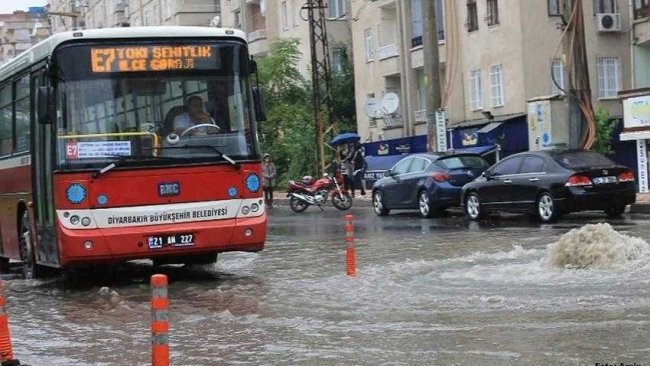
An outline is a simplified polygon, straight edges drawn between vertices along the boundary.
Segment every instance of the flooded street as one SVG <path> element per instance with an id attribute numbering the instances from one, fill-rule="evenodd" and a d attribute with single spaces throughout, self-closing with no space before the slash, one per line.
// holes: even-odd
<path id="1" fill-rule="evenodd" d="M 481 223 L 468 222 L 457 214 L 428 221 L 408 212 L 378 219 L 370 209 L 354 209 L 357 240 L 357 278 L 345 276 L 345 244 L 343 238 L 343 213 L 330 207 L 322 213 L 313 208 L 300 215 L 280 206 L 271 213 L 267 248 L 261 253 L 229 253 L 221 255 L 216 265 L 190 268 L 166 267 L 163 272 L 170 276 L 170 343 L 173 365 L 268 364 L 366 364 L 505 365 L 543 364 L 582 365 L 601 363 L 642 363 L 650 361 L 650 257 L 644 254 L 604 269 L 568 269 L 547 265 L 548 246 L 572 228 L 605 220 L 600 214 L 571 215 L 554 225 L 538 225 L 524 216 L 495 216 Z M 112 281 L 88 274 L 82 284 L 72 285 L 59 279 L 43 281 L 7 280 L 8 311 L 15 355 L 21 362 L 36 365 L 150 365 L 149 265 L 131 264 L 120 269 Z M 609 222 L 618 232 L 650 240 L 650 216 L 630 216 Z"/>

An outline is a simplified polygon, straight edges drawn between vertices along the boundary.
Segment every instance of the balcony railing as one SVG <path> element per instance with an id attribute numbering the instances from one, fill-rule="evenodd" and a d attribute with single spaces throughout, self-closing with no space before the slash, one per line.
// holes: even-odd
<path id="1" fill-rule="evenodd" d="M 391 44 L 383 46 L 382 46 L 378 48 L 377 52 L 380 60 L 386 59 L 392 57 L 398 56 L 398 50 L 395 44 Z"/>
<path id="2" fill-rule="evenodd" d="M 262 39 L 266 39 L 267 38 L 266 29 L 261 29 L 248 33 L 247 38 L 248 38 L 248 42 L 251 42 Z"/>
<path id="3" fill-rule="evenodd" d="M 418 111 L 414 111 L 414 118 L 416 123 L 426 123 L 427 121 L 427 115 L 426 110 L 416 110 Z"/>
<path id="4" fill-rule="evenodd" d="M 384 125 L 384 129 L 398 128 L 403 126 L 404 124 L 403 119 L 401 116 L 397 116 L 385 115 L 383 119 Z"/>

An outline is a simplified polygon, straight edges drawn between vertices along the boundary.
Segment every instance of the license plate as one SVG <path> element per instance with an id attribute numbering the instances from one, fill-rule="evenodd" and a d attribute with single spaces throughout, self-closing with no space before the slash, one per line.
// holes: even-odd
<path id="1" fill-rule="evenodd" d="M 618 181 L 617 180 L 616 176 L 608 176 L 604 177 L 599 177 L 593 178 L 593 183 L 596 184 L 604 184 L 615 183 Z"/>
<path id="2" fill-rule="evenodd" d="M 185 233 L 183 234 L 166 234 L 151 236 L 147 238 L 149 249 L 157 249 L 162 248 L 168 246 L 175 247 L 179 247 L 194 246 L 194 235 L 190 233 Z"/>

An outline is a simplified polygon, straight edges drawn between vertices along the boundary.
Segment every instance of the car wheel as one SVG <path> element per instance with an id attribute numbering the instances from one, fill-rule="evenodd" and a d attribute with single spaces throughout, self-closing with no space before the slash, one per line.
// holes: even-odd
<path id="1" fill-rule="evenodd" d="M 611 207 L 605 210 L 605 212 L 609 218 L 617 218 L 621 216 L 624 212 L 627 205 L 623 205 L 619 204 Z"/>
<path id="2" fill-rule="evenodd" d="M 544 223 L 548 223 L 554 221 L 557 217 L 557 210 L 554 202 L 552 197 L 549 193 L 545 192 L 540 194 L 537 200 L 536 205 L 536 213 L 538 220 Z"/>
<path id="3" fill-rule="evenodd" d="M 465 212 L 468 217 L 472 220 L 477 220 L 483 217 L 484 214 L 482 210 L 480 199 L 478 193 L 472 192 L 466 196 L 465 201 Z"/>
<path id="4" fill-rule="evenodd" d="M 423 218 L 429 218 L 433 217 L 434 213 L 434 209 L 432 206 L 430 198 L 428 193 L 426 190 L 422 190 L 418 195 L 418 206 L 420 213 Z"/>
<path id="5" fill-rule="evenodd" d="M 373 204 L 374 212 L 379 216 L 385 216 L 389 214 L 390 210 L 386 208 L 383 202 L 383 195 L 381 191 L 377 190 L 373 192 L 372 200 L 373 198 Z"/>

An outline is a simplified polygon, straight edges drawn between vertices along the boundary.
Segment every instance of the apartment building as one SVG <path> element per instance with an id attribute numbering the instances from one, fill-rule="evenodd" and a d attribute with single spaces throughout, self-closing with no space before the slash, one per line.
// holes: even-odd
<path id="1" fill-rule="evenodd" d="M 6 61 L 44 39 L 50 35 L 50 27 L 45 16 L 45 8 L 41 7 L 33 7 L 28 11 L 17 11 L 11 14 L 0 14 L 0 64 Z"/>
<path id="2" fill-rule="evenodd" d="M 554 115 L 557 123 L 568 121 L 568 100 L 561 91 L 566 85 L 566 50 L 560 43 L 563 30 L 560 0 L 436 0 L 439 47 L 444 108 L 447 113 L 447 127 L 455 131 L 448 134 L 448 148 L 470 147 L 488 143 L 511 144 L 512 151 L 542 146 L 562 146 L 559 141 L 568 139 L 555 130 L 556 144 L 550 132 L 541 136 L 531 134 L 531 140 L 526 142 L 529 122 L 533 124 Z M 380 0 L 371 2 L 353 2 L 352 13 L 357 14 L 358 21 L 352 22 L 358 131 L 365 141 L 398 139 L 399 145 L 420 143 L 404 142 L 404 138 L 421 137 L 426 134 L 426 119 L 423 69 L 421 0 Z M 630 28 L 629 0 L 589 0 L 583 2 L 585 31 L 591 87 L 594 106 L 607 108 L 613 116 L 622 116 L 622 109 L 617 99 L 618 91 L 630 87 L 630 38 L 626 30 Z M 537 109 L 539 120 L 530 122 L 528 116 L 529 108 L 533 99 L 552 105 L 553 111 Z M 388 94 L 390 106 L 382 111 L 382 98 Z M 396 94 L 399 104 L 391 102 Z M 560 88 L 553 82 L 553 74 Z M 410 150 L 402 146 L 401 152 Z"/>
<path id="3" fill-rule="evenodd" d="M 270 43 L 278 39 L 294 38 L 299 40 L 299 50 L 303 56 L 300 59 L 298 67 L 302 74 L 308 77 L 310 68 L 310 48 L 309 25 L 307 17 L 306 1 L 292 0 L 231 0 L 222 2 L 222 26 L 238 28 L 247 31 L 251 54 L 255 56 L 262 56 L 267 54 Z M 345 0 L 332 0 L 324 2 L 329 6 L 326 10 L 328 39 L 332 61 L 332 67 L 335 71 L 340 65 L 339 60 L 340 45 L 351 50 L 350 15 L 350 2 Z"/>
<path id="4" fill-rule="evenodd" d="M 140 26 L 172 25 L 209 26 L 213 20 L 220 12 L 220 0 L 71 0 L 52 0 L 51 7 L 53 12 L 59 14 L 50 16 L 54 33 L 74 29 L 91 29 L 113 27 Z"/>

